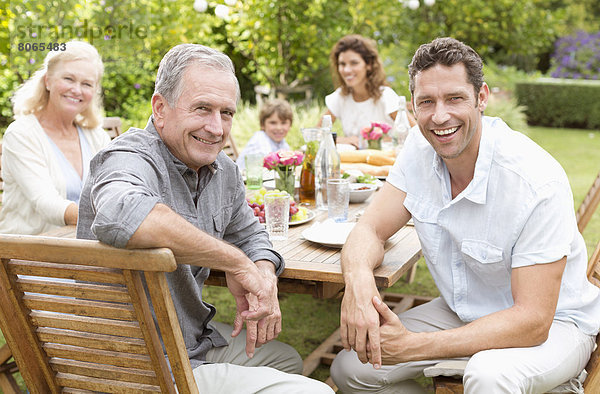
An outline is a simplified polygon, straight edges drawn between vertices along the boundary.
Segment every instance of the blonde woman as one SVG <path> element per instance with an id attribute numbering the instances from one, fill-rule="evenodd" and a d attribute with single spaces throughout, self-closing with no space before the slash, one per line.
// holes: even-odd
<path id="1" fill-rule="evenodd" d="M 64 51 L 50 51 L 46 57 L 42 68 L 20 87 L 13 97 L 13 112 L 16 120 L 10 124 L 4 135 L 2 147 L 2 175 L 4 182 L 3 206 L 0 212 L 0 233 L 37 234 L 59 226 L 77 223 L 79 198 L 82 186 L 89 169 L 89 161 L 93 155 L 110 141 L 108 134 L 102 129 L 101 80 L 103 73 L 103 64 L 96 48 L 84 42 L 72 41 L 67 43 Z"/>

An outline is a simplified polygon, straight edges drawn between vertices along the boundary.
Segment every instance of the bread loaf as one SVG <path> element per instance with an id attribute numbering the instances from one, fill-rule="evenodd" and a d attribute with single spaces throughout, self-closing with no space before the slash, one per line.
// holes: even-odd
<path id="1" fill-rule="evenodd" d="M 387 176 L 392 166 L 390 165 L 384 165 L 378 166 L 365 163 L 347 163 L 341 162 L 341 170 L 344 172 L 348 170 L 353 169 L 359 170 L 363 173 L 375 176 Z"/>
<path id="2" fill-rule="evenodd" d="M 370 159 L 374 165 L 386 165 L 393 164 L 395 157 L 395 151 L 384 151 L 372 149 L 365 149 L 363 150 L 357 150 L 351 151 L 339 152 L 341 161 L 349 163 L 368 163 Z M 381 164 L 375 164 L 375 163 L 383 162 Z"/>
<path id="3" fill-rule="evenodd" d="M 366 158 L 366 163 L 373 165 L 381 166 L 386 165 L 393 165 L 395 161 L 395 159 L 396 158 L 385 155 L 379 154 L 368 154 Z"/>

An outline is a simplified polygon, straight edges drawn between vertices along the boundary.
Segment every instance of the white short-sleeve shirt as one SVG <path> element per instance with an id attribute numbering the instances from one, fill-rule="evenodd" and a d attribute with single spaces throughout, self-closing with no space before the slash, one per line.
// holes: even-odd
<path id="1" fill-rule="evenodd" d="M 586 279 L 587 252 L 584 240 L 577 228 L 572 194 L 566 174 L 558 162 L 526 136 L 512 130 L 499 118 L 483 117 L 483 129 L 473 181 L 455 198 L 451 198 L 450 178 L 446 166 L 417 128 L 413 128 L 387 180 L 390 184 L 407 193 L 404 205 L 412 215 L 428 267 L 443 298 L 463 321 L 471 321 L 513 305 L 511 290 L 511 271 L 516 268 L 553 262 L 567 255 L 567 263 L 563 275 L 555 319 L 575 323 L 585 334 L 597 334 L 600 324 L 600 290 Z"/>
<path id="2" fill-rule="evenodd" d="M 371 122 L 383 122 L 392 126 L 394 121 L 390 114 L 398 110 L 400 106 L 400 100 L 398 95 L 390 87 L 385 86 L 381 87 L 382 96 L 376 101 L 372 98 L 362 102 L 356 102 L 351 95 L 343 95 L 340 87 L 331 94 L 325 97 L 325 102 L 327 107 L 334 116 L 341 121 L 344 136 L 358 136 L 362 128 L 370 125 Z"/>

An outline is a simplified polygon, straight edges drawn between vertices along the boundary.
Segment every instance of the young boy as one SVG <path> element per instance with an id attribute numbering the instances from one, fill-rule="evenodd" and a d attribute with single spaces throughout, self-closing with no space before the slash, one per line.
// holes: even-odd
<path id="1" fill-rule="evenodd" d="M 249 154 L 258 153 L 265 155 L 271 152 L 281 150 L 290 150 L 289 144 L 284 140 L 291 127 L 293 118 L 293 113 L 290 105 L 287 101 L 279 99 L 274 99 L 266 102 L 261 109 L 259 114 L 259 118 L 261 129 L 254 134 L 240 154 L 236 162 L 241 171 L 245 168 L 245 156 Z"/>

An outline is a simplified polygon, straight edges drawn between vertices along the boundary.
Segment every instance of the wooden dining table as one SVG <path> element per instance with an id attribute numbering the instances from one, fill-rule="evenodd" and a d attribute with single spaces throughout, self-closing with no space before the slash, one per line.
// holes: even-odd
<path id="1" fill-rule="evenodd" d="M 280 292 L 310 294 L 318 298 L 329 298 L 334 297 L 345 287 L 340 262 L 341 248 L 330 247 L 304 239 L 302 235 L 303 231 L 316 222 L 321 222 L 327 219 L 327 211 L 312 209 L 316 216 L 311 221 L 297 225 L 290 225 L 288 233 L 288 239 L 283 241 L 273 241 L 274 249 L 282 255 L 285 261 L 285 269 L 279 277 L 279 288 Z M 374 272 L 376 285 L 382 289 L 390 287 L 409 271 L 421 256 L 421 248 L 414 226 L 408 225 L 402 228 L 385 243 L 385 255 L 382 263 Z M 56 237 L 75 237 L 75 226 L 63 226 L 40 235 Z M 349 205 L 349 220 L 356 220 L 362 213 L 373 197 L 373 195 L 363 203 Z M 226 285 L 224 272 L 214 269 L 205 284 L 224 286 Z"/>

